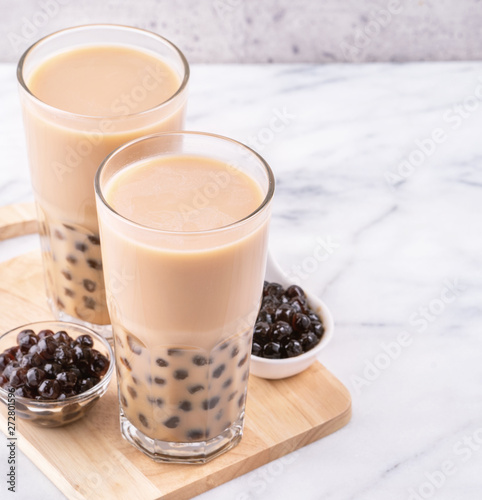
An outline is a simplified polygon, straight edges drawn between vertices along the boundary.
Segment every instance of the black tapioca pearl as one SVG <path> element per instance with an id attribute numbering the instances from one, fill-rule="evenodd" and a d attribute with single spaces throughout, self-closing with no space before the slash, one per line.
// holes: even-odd
<path id="1" fill-rule="evenodd" d="M 71 264 L 76 264 L 77 262 L 77 258 L 73 255 L 69 254 L 66 258 L 67 262 L 69 262 Z"/>
<path id="2" fill-rule="evenodd" d="M 59 230 L 57 229 L 55 229 L 54 234 L 56 238 L 60 240 L 64 240 L 65 238 L 64 234 Z"/>
<path id="3" fill-rule="evenodd" d="M 69 230 L 74 231 L 75 231 L 75 228 L 72 226 L 68 224 L 65 224 L 64 222 L 63 227 L 64 227 Z"/>
<path id="4" fill-rule="evenodd" d="M 96 245 L 100 245 L 100 238 L 98 236 L 94 235 L 89 235 L 88 238 L 91 244 Z"/>
<path id="5" fill-rule="evenodd" d="M 75 295 L 74 291 L 68 288 L 64 288 L 64 294 L 69 297 L 74 297 Z"/>
<path id="6" fill-rule="evenodd" d="M 204 436 L 204 432 L 200 429 L 192 429 L 188 431 L 187 435 L 188 439 L 193 440 L 198 440 L 203 438 Z"/>
<path id="7" fill-rule="evenodd" d="M 225 371 L 226 367 L 223 363 L 222 365 L 220 365 L 214 370 L 212 375 L 213 375 L 214 378 L 219 378 L 222 374 Z"/>
<path id="8" fill-rule="evenodd" d="M 137 398 L 137 392 L 133 387 L 129 386 L 127 386 L 127 389 L 130 395 L 133 399 Z"/>
<path id="9" fill-rule="evenodd" d="M 88 247 L 85 243 L 81 242 L 76 242 L 75 245 L 76 250 L 81 251 L 79 252 L 84 252 L 86 251 Z"/>
<path id="10" fill-rule="evenodd" d="M 173 416 L 164 422 L 164 425 L 168 428 L 173 429 L 177 427 L 179 425 L 180 421 L 179 417 L 175 416 Z"/>
<path id="11" fill-rule="evenodd" d="M 167 350 L 167 354 L 170 356 L 179 356 L 183 354 L 183 350 L 178 348 L 171 348 Z"/>
<path id="12" fill-rule="evenodd" d="M 177 369 L 179 370 L 175 370 L 173 375 L 176 380 L 183 380 L 187 378 L 188 376 L 188 371 L 183 369 Z"/>
<path id="13" fill-rule="evenodd" d="M 139 420 L 144 427 L 149 428 L 149 426 L 148 419 L 141 413 L 139 413 L 138 418 L 139 416 Z"/>
<path id="14" fill-rule="evenodd" d="M 64 277 L 69 281 L 73 280 L 72 279 L 72 274 L 67 270 L 62 270 L 61 272 Z"/>
<path id="15" fill-rule="evenodd" d="M 167 361 L 162 358 L 157 358 L 155 362 L 160 367 L 166 367 L 170 364 Z"/>
<path id="16" fill-rule="evenodd" d="M 232 383 L 233 382 L 232 378 L 228 378 L 227 381 L 226 379 L 222 385 L 223 388 L 225 388 L 229 387 Z"/>
<path id="17" fill-rule="evenodd" d="M 235 391 L 231 393 L 228 397 L 227 401 L 229 402 L 233 400 L 236 395 L 238 391 L 236 389 Z"/>
<path id="18" fill-rule="evenodd" d="M 127 335 L 127 342 L 131 351 L 135 354 L 138 355 L 140 355 L 142 351 L 142 347 L 140 345 L 131 335 Z"/>
<path id="19" fill-rule="evenodd" d="M 248 379 L 249 373 L 247 369 L 243 374 L 242 379 L 242 381 L 246 381 Z"/>
<path id="20" fill-rule="evenodd" d="M 239 367 L 243 366 L 246 362 L 248 358 L 248 354 L 244 354 L 246 355 L 238 362 L 238 367 Z"/>
<path id="21" fill-rule="evenodd" d="M 245 399 L 245 394 L 243 394 L 239 397 L 238 402 L 238 407 L 240 408 L 244 405 Z"/>
<path id="22" fill-rule="evenodd" d="M 229 342 L 225 342 L 219 346 L 219 350 L 221 351 L 226 349 L 229 345 Z"/>
<path id="23" fill-rule="evenodd" d="M 140 384 L 138 383 L 138 379 L 134 376 L 132 376 L 132 380 L 135 385 L 136 385 Z"/>
<path id="24" fill-rule="evenodd" d="M 83 299 L 85 307 L 88 309 L 94 310 L 96 305 L 96 301 L 91 297 L 86 296 L 82 296 Z"/>
<path id="25" fill-rule="evenodd" d="M 61 309 L 65 309 L 65 305 L 60 298 L 57 298 L 56 302 L 58 307 Z"/>
<path id="26" fill-rule="evenodd" d="M 158 385 L 164 385 L 166 384 L 166 380 L 162 378 L 158 377 L 154 377 L 154 382 Z"/>
<path id="27" fill-rule="evenodd" d="M 123 407 L 128 407 L 128 403 L 127 400 L 123 394 L 121 394 L 120 397 L 121 402 Z"/>
<path id="28" fill-rule="evenodd" d="M 202 385 L 198 384 L 199 385 L 196 385 L 188 387 L 188 391 L 190 394 L 194 394 L 205 389 L 206 388 Z"/>
<path id="29" fill-rule="evenodd" d="M 96 288 L 96 283 L 93 281 L 89 279 L 84 279 L 83 281 L 83 285 L 85 289 L 89 292 L 94 292 Z"/>
<path id="30" fill-rule="evenodd" d="M 202 402 L 202 408 L 205 410 L 209 410 L 215 408 L 217 404 L 218 404 L 220 399 L 218 396 L 214 396 L 208 400 L 207 399 Z"/>
<path id="31" fill-rule="evenodd" d="M 86 261 L 89 267 L 96 270 L 101 270 L 102 268 L 102 263 L 98 260 L 89 258 Z"/>
<path id="32" fill-rule="evenodd" d="M 200 355 L 195 355 L 192 359 L 193 364 L 197 365 L 198 366 L 203 366 L 207 364 L 208 360 L 204 356 Z"/>
<path id="33" fill-rule="evenodd" d="M 119 346 L 123 348 L 124 346 L 121 338 L 116 334 L 115 335 L 115 342 L 119 344 Z"/>
<path id="34" fill-rule="evenodd" d="M 232 358 L 236 357 L 239 352 L 239 347 L 236 345 L 235 345 L 232 350 L 231 353 L 231 358 Z"/>
<path id="35" fill-rule="evenodd" d="M 188 412 L 192 410 L 192 403 L 189 401 L 185 400 L 180 403 L 178 408 L 183 411 Z"/>
<path id="36" fill-rule="evenodd" d="M 216 415 L 215 414 L 215 419 L 219 421 L 222 417 L 224 412 L 223 413 L 223 409 L 220 409 Z"/>
<path id="37" fill-rule="evenodd" d="M 132 370 L 131 366 L 128 360 L 124 357 L 120 357 L 120 360 L 123 365 L 130 371 Z"/>

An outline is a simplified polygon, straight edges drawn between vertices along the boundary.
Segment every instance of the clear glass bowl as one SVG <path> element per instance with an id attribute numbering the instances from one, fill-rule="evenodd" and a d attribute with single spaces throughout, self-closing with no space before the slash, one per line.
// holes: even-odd
<path id="1" fill-rule="evenodd" d="M 108 358 L 109 364 L 107 372 L 97 384 L 83 393 L 61 400 L 39 400 L 15 396 L 15 416 L 43 427 L 57 427 L 69 424 L 85 416 L 104 394 L 111 380 L 114 369 L 114 358 L 112 349 L 107 340 L 87 327 L 72 323 L 57 321 L 41 321 L 27 324 L 14 329 L 0 336 L 0 353 L 10 347 L 17 345 L 17 334 L 24 329 L 31 329 L 36 333 L 44 329 L 55 331 L 64 330 L 74 339 L 81 335 L 89 334 L 94 342 L 93 348 L 97 350 Z M 0 399 L 7 407 L 9 395 L 7 391 L 0 387 Z"/>

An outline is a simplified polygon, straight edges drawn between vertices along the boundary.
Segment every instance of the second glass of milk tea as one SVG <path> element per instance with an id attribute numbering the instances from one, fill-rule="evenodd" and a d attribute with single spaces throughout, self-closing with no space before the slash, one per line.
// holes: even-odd
<path id="1" fill-rule="evenodd" d="M 224 137 L 198 133 L 179 132 L 154 135 L 136 140 L 116 150 L 101 165 L 95 180 L 108 305 L 113 327 L 119 390 L 121 430 L 125 438 L 154 460 L 172 462 L 203 463 L 228 450 L 238 443 L 242 436 L 253 328 L 261 299 L 265 271 L 271 202 L 274 189 L 274 179 L 270 168 L 262 158 L 244 145 Z"/>
<path id="2" fill-rule="evenodd" d="M 56 318 L 84 323 L 110 336 L 110 321 L 106 304 L 100 243 L 94 193 L 94 175 L 102 160 L 117 147 L 137 137 L 163 131 L 182 130 L 184 123 L 189 68 L 185 57 L 173 44 L 158 35 L 134 28 L 111 25 L 92 25 L 67 29 L 45 37 L 30 47 L 20 59 L 17 71 L 32 182 L 37 208 L 48 300 Z"/>

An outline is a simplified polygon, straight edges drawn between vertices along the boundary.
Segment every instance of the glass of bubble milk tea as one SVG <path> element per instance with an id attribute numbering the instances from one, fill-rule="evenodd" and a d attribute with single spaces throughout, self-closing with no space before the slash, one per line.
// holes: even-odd
<path id="1" fill-rule="evenodd" d="M 240 143 L 220 136 L 190 132 L 178 132 L 153 135 L 130 142 L 107 157 L 96 174 L 95 183 L 108 306 L 113 328 L 118 378 L 121 431 L 126 439 L 154 460 L 165 462 L 204 463 L 235 446 L 242 436 L 253 327 L 261 298 L 266 262 L 270 208 L 274 190 L 274 179 L 270 167 L 258 154 Z"/>
<path id="2" fill-rule="evenodd" d="M 106 305 L 101 254 L 93 183 L 96 170 L 107 155 L 123 143 L 147 134 L 183 128 L 189 71 L 188 64 L 182 53 L 171 43 L 158 35 L 134 28 L 112 25 L 92 25 L 71 28 L 47 36 L 30 47 L 20 59 L 17 71 L 32 182 L 37 208 L 47 294 L 50 305 L 57 318 L 85 323 L 109 336 L 110 322 Z"/>

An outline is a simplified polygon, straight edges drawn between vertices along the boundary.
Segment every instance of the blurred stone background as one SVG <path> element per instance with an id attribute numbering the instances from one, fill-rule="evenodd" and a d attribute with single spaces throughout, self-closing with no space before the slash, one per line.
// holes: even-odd
<path id="1" fill-rule="evenodd" d="M 0 0 L 0 61 L 17 61 L 22 52 L 33 42 L 44 35 L 69 26 L 92 23 L 109 23 L 126 24 L 153 30 L 179 45 L 191 63 L 344 62 L 452 60 L 473 60 L 482 58 L 482 2 L 477 0 L 134 0 Z"/>

